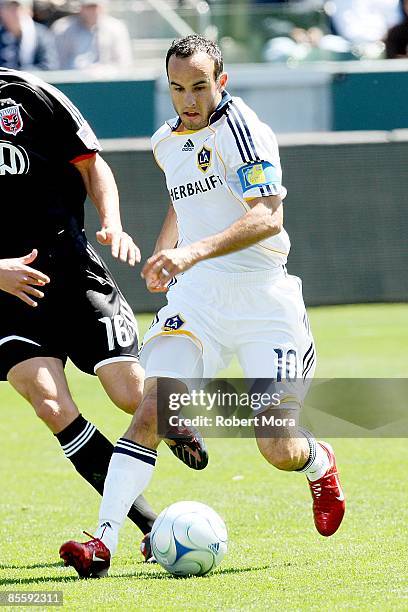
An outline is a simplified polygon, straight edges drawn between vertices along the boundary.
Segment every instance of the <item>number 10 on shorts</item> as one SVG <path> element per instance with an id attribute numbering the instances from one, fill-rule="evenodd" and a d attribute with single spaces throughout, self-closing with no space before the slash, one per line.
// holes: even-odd
<path id="1" fill-rule="evenodd" d="M 296 381 L 297 373 L 297 360 L 296 351 L 293 349 L 288 350 L 285 355 L 285 351 L 280 348 L 275 348 L 274 351 L 277 356 L 276 379 L 277 383 L 282 381 L 282 371 L 284 371 L 284 375 L 286 380 L 290 382 Z"/>
<path id="2" fill-rule="evenodd" d="M 118 345 L 123 348 L 131 345 L 133 341 L 133 337 L 129 329 L 123 316 L 118 313 L 111 318 L 107 317 L 100 318 L 99 321 L 105 325 L 106 329 L 109 350 L 111 351 L 115 349 L 115 338 Z"/>

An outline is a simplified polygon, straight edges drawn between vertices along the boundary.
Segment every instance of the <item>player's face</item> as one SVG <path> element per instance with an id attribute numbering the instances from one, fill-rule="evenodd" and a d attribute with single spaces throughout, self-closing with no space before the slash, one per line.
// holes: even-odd
<path id="1" fill-rule="evenodd" d="M 208 121 L 210 116 L 220 102 L 227 80 L 227 76 L 224 72 L 216 81 L 214 75 L 214 60 L 202 51 L 186 58 L 178 57 L 174 55 L 170 57 L 168 68 L 169 85 L 173 104 L 176 111 L 180 117 L 184 127 L 189 130 L 199 130 L 208 125 Z"/>

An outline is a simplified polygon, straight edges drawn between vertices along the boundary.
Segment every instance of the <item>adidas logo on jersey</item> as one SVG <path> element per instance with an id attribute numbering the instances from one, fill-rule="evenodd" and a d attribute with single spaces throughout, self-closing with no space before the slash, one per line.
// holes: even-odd
<path id="1" fill-rule="evenodd" d="M 184 145 L 182 149 L 182 151 L 193 151 L 194 149 L 194 144 L 190 138 Z"/>

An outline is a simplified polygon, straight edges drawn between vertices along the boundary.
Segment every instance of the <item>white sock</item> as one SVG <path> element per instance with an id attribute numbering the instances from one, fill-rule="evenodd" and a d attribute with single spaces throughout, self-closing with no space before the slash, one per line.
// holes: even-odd
<path id="1" fill-rule="evenodd" d="M 130 508 L 136 498 L 140 495 L 150 482 L 158 452 L 121 437 L 114 448 L 104 486 L 104 491 L 99 514 L 99 523 L 94 537 L 101 539 L 113 555 L 117 548 L 119 532 Z"/>
<path id="2" fill-rule="evenodd" d="M 323 477 L 329 468 L 330 464 L 329 457 L 324 449 L 307 430 L 301 430 L 308 442 L 310 451 L 309 459 L 303 468 L 297 471 L 305 473 L 308 479 L 313 482 Z"/>

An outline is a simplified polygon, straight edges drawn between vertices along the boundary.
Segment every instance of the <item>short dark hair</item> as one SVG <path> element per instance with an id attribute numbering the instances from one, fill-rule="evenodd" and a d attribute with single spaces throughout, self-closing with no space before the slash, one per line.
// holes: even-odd
<path id="1" fill-rule="evenodd" d="M 223 71 L 223 60 L 221 50 L 214 42 L 196 34 L 194 34 L 173 41 L 166 55 L 166 71 L 168 76 L 168 65 L 171 56 L 175 55 L 176 57 L 187 58 L 199 52 L 205 52 L 214 62 L 214 76 L 216 81 Z"/>

